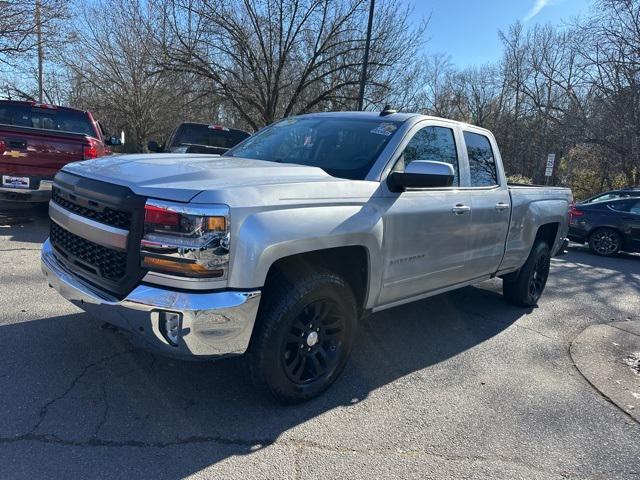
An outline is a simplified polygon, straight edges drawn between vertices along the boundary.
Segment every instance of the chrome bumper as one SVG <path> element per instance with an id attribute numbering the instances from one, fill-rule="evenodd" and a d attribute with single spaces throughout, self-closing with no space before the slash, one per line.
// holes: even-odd
<path id="1" fill-rule="evenodd" d="M 53 182 L 50 180 L 41 180 L 38 189 L 24 189 L 0 187 L 0 199 L 5 200 L 21 202 L 46 202 L 51 198 L 52 186 Z"/>
<path id="2" fill-rule="evenodd" d="M 55 256 L 51 245 L 48 239 L 43 246 L 41 254 L 41 266 L 50 286 L 58 291 L 62 296 L 100 320 L 104 320 L 130 333 L 133 339 L 141 339 L 151 349 L 170 356 L 186 358 L 204 358 L 240 354 L 246 351 L 254 326 L 260 298 L 260 291 L 243 292 L 225 291 L 211 293 L 179 292 L 153 286 L 139 285 L 125 299 L 121 300 L 99 291 L 69 271 Z M 181 335 L 177 346 L 171 346 L 160 331 L 159 316 L 161 311 L 181 313 Z"/>

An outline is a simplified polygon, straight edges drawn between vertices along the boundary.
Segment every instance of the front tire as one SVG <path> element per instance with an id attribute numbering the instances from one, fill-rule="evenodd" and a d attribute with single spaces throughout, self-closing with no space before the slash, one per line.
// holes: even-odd
<path id="1" fill-rule="evenodd" d="M 271 276 L 267 285 L 253 337 L 247 353 L 248 364 L 251 377 L 256 386 L 268 392 L 279 401 L 285 403 L 298 403 L 317 396 L 328 388 L 340 375 L 346 364 L 354 342 L 357 325 L 357 311 L 355 298 L 350 287 L 342 277 L 327 271 L 310 273 L 293 280 L 278 272 Z"/>
<path id="2" fill-rule="evenodd" d="M 607 257 L 615 254 L 622 248 L 622 239 L 620 235 L 616 230 L 609 228 L 599 228 L 592 233 L 589 238 L 589 246 L 591 251 L 597 255 Z"/>
<path id="3" fill-rule="evenodd" d="M 520 307 L 531 307 L 536 305 L 544 290 L 548 277 L 550 266 L 550 247 L 544 242 L 539 242 L 534 245 L 527 260 L 520 270 L 508 276 L 503 279 L 503 295 L 508 302 Z"/>

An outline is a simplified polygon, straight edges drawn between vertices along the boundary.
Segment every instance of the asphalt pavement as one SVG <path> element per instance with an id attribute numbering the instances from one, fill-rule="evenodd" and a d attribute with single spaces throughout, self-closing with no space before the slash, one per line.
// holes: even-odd
<path id="1" fill-rule="evenodd" d="M 537 309 L 520 309 L 504 303 L 499 279 L 376 314 L 362 325 L 351 362 L 338 382 L 322 397 L 295 407 L 280 406 L 254 392 L 239 358 L 212 363 L 193 363 L 165 359 L 134 348 L 123 335 L 101 327 L 102 320 L 89 317 L 48 288 L 40 272 L 39 251 L 49 226 L 45 211 L 4 212 L 0 211 L 0 479 L 152 478 L 157 479 L 205 478 L 494 479 L 637 479 L 640 475 L 640 424 L 591 385 L 574 365 L 569 345 L 590 325 L 640 320 L 640 255 L 621 254 L 609 259 L 597 257 L 578 246 L 565 256 L 553 260 L 548 286 Z"/>

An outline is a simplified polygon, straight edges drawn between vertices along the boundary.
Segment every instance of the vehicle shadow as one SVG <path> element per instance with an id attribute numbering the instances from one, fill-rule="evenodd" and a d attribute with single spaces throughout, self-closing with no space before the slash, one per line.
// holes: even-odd
<path id="1" fill-rule="evenodd" d="M 0 379 L 5 386 L 0 393 L 0 401 L 6 421 L 1 437 L 38 440 L 77 447 L 85 446 L 183 448 L 195 444 L 207 446 L 164 460 L 157 458 L 145 467 L 145 476 L 160 479 L 182 478 L 232 456 L 253 454 L 284 437 L 285 443 L 291 429 L 296 429 L 292 437 L 314 439 L 313 433 L 304 425 L 308 420 L 327 415 L 337 408 L 350 408 L 370 396 L 376 389 L 416 372 L 427 383 L 441 381 L 430 378 L 429 366 L 445 361 L 490 339 L 505 330 L 529 311 L 507 305 L 498 293 L 484 288 L 470 287 L 376 314 L 362 323 L 352 357 L 342 377 L 321 397 L 300 405 L 282 406 L 255 392 L 246 375 L 241 357 L 210 363 L 197 363 L 166 359 L 135 349 L 122 335 L 98 328 L 99 322 L 82 313 L 0 326 L 1 363 L 20 367 L 0 370 Z M 129 477 L 140 468 L 141 458 L 135 454 L 118 457 L 117 476 Z M 23 456 L 17 469 L 27 478 L 40 478 L 43 466 Z M 66 474 L 88 466 L 78 466 L 66 465 Z M 91 471 L 77 471 L 71 477 L 82 477 Z"/>
<path id="2" fill-rule="evenodd" d="M 17 242 L 32 243 L 43 243 L 48 236 L 49 228 L 49 221 L 47 204 L 25 204 L 5 202 L 0 202 L 0 238 Z"/>

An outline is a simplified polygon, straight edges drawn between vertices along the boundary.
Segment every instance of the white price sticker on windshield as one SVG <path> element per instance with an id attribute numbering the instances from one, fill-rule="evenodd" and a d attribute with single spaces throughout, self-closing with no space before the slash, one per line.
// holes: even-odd
<path id="1" fill-rule="evenodd" d="M 370 131 L 370 133 L 373 133 L 379 135 L 389 136 L 394 133 L 397 128 L 396 124 L 390 123 L 382 123 Z"/>

